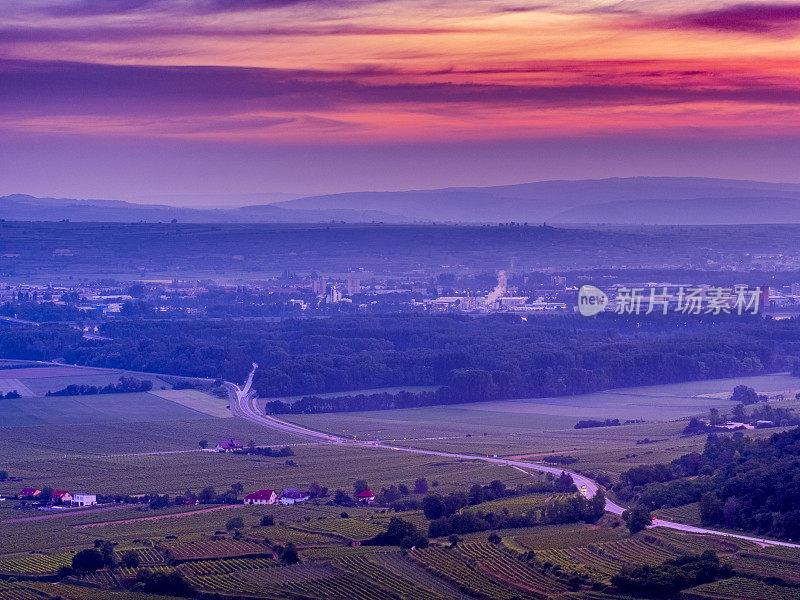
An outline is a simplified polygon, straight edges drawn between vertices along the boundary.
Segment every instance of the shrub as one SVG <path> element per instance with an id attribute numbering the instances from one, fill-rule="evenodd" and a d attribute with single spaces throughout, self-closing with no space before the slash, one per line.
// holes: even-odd
<path id="1" fill-rule="evenodd" d="M 73 556 L 72 561 L 72 569 L 78 572 L 93 572 L 103 568 L 104 562 L 102 554 L 97 549 L 86 549 L 80 551 Z"/>

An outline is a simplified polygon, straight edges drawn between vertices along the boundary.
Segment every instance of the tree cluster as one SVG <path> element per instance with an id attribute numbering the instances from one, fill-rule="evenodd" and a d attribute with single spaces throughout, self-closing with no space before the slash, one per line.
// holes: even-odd
<path id="1" fill-rule="evenodd" d="M 705 550 L 701 555 L 688 555 L 669 560 L 657 566 L 643 565 L 624 569 L 618 574 L 612 577 L 611 583 L 621 591 L 648 596 L 670 596 L 684 589 L 713 581 L 719 578 L 732 575 L 733 571 L 730 565 L 721 565 L 716 553 L 710 550 Z"/>
<path id="2" fill-rule="evenodd" d="M 148 380 L 142 380 L 132 377 L 121 376 L 117 384 L 110 384 L 100 387 L 94 385 L 80 384 L 71 384 L 60 390 L 54 392 L 49 390 L 45 395 L 50 397 L 55 396 L 71 396 L 122 393 L 146 392 L 152 389 L 152 381 Z"/>

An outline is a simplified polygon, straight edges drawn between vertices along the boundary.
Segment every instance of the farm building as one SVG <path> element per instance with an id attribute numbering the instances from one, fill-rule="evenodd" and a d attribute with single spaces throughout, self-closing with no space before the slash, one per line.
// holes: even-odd
<path id="1" fill-rule="evenodd" d="M 279 502 L 284 505 L 292 505 L 299 502 L 307 501 L 310 497 L 307 493 L 303 492 L 296 488 L 288 488 L 282 490 L 278 498 Z"/>
<path id="2" fill-rule="evenodd" d="M 230 439 L 219 442 L 214 448 L 219 452 L 232 452 L 238 450 L 243 450 L 243 443 L 239 440 Z"/>
<path id="3" fill-rule="evenodd" d="M 33 488 L 23 488 L 19 494 L 19 498 L 35 498 L 41 495 L 41 490 Z"/>
<path id="4" fill-rule="evenodd" d="M 71 503 L 74 497 L 68 491 L 62 490 L 55 490 L 51 497 L 51 502 L 54 504 L 60 503 L 67 504 Z"/>
<path id="5" fill-rule="evenodd" d="M 371 490 L 365 490 L 356 495 L 358 501 L 363 504 L 372 504 L 375 500 L 375 493 Z"/>
<path id="6" fill-rule="evenodd" d="M 73 495 L 72 506 L 92 506 L 97 504 L 96 495 L 92 494 L 81 493 L 77 493 Z"/>
<path id="7" fill-rule="evenodd" d="M 263 489 L 247 495 L 244 499 L 244 504 L 269 504 L 267 505 L 276 504 L 277 496 L 274 490 L 270 489 Z"/>

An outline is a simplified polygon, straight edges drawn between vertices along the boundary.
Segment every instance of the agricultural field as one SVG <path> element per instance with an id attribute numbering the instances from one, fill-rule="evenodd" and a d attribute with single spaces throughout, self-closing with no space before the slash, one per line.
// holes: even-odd
<path id="1" fill-rule="evenodd" d="M 255 556 L 267 554 L 267 548 L 262 544 L 233 539 L 231 540 L 214 540 L 187 542 L 172 544 L 164 543 L 161 547 L 167 556 L 175 561 L 204 560 L 220 558 Z"/>
<path id="2" fill-rule="evenodd" d="M 286 419 L 319 430 L 329 429 L 334 434 L 370 435 L 386 439 L 397 439 L 470 434 L 531 432 L 571 428 L 579 419 L 608 418 L 655 421 L 668 421 L 707 412 L 710 407 L 725 408 L 731 406 L 727 398 L 736 385 L 745 384 L 767 394 L 789 393 L 800 388 L 800 380 L 788 374 L 779 374 L 700 381 L 613 390 L 583 395 L 486 402 L 385 411 L 307 415 L 286 415 Z"/>
<path id="3" fill-rule="evenodd" d="M 519 551 L 538 551 L 557 548 L 563 548 L 577 546 L 582 546 L 618 540 L 627 536 L 627 531 L 622 527 L 600 527 L 592 525 L 578 524 L 574 525 L 551 526 L 523 529 L 520 533 L 508 534 L 510 538 L 505 544 L 519 546 Z"/>
<path id="4" fill-rule="evenodd" d="M 359 541 L 366 540 L 373 537 L 386 528 L 381 524 L 350 518 L 321 518 L 297 526 L 298 529 L 315 533 L 327 534 L 351 541 Z"/>
<path id="5" fill-rule="evenodd" d="M 233 416 L 229 408 L 227 398 L 219 398 L 209 393 L 200 390 L 188 389 L 181 390 L 171 389 L 164 390 L 152 390 L 150 394 L 181 405 L 210 416 L 218 418 L 232 418 Z"/>
<path id="6" fill-rule="evenodd" d="M 467 536 L 453 548 L 442 541 L 424 549 L 412 549 L 406 556 L 391 546 L 351 546 L 343 540 L 363 539 L 384 530 L 390 515 L 365 506 L 348 509 L 351 517 L 339 517 L 340 507 L 310 503 L 290 507 L 237 505 L 210 512 L 205 507 L 194 507 L 181 517 L 177 507 L 166 512 L 167 519 L 138 516 L 128 508 L 103 513 L 91 511 L 33 523 L 35 527 L 58 522 L 62 533 L 70 529 L 76 537 L 65 536 L 58 551 L 0 556 L 0 599 L 22 600 L 47 585 L 71 590 L 68 580 L 80 583 L 88 593 L 73 600 L 101 598 L 95 592 L 120 593 L 122 583 L 135 581 L 140 569 L 119 567 L 71 577 L 58 584 L 39 582 L 3 583 L 3 576 L 52 577 L 61 567 L 68 566 L 75 551 L 91 546 L 95 539 L 108 539 L 117 544 L 116 557 L 133 548 L 150 573 L 180 573 L 193 588 L 206 592 L 276 600 L 289 600 L 298 596 L 321 600 L 344 600 L 359 597 L 383 600 L 465 600 L 476 597 L 499 600 L 556 598 L 574 600 L 621 600 L 624 595 L 591 591 L 591 581 L 606 586 L 611 576 L 627 565 L 642 564 L 657 565 L 668 559 L 712 549 L 726 560 L 732 560 L 738 575 L 747 577 L 760 569 L 768 569 L 789 583 L 798 570 L 800 552 L 784 548 L 762 549 L 757 544 L 716 536 L 687 534 L 656 528 L 632 536 L 606 518 L 597 525 L 566 525 L 501 531 L 504 536 L 500 543 L 487 542 L 488 531 Z M 738 578 L 692 589 L 686 598 L 749 598 L 731 595 L 753 584 L 751 579 Z M 273 552 L 273 544 L 297 544 L 302 562 L 285 567 Z M 244 526 L 237 535 L 225 531 L 225 523 L 233 516 L 242 516 Z M 7 542 L 21 547 L 21 533 L 10 523 Z M 419 511 L 400 515 L 424 527 L 424 519 Z M 273 514 L 275 525 L 259 526 L 261 515 Z M 485 510 L 502 509 L 499 501 L 478 505 Z M 792 588 L 774 585 L 767 590 L 781 593 Z M 154 511 L 138 510 L 138 515 L 153 515 Z M 62 549 L 75 540 L 73 548 Z"/>
<path id="7" fill-rule="evenodd" d="M 131 373 L 122 370 L 96 369 L 84 367 L 62 366 L 46 366 L 34 364 L 30 366 L 20 363 L 19 365 L 9 364 L 9 368 L 0 368 L 0 386 L 5 392 L 21 387 L 17 391 L 24 397 L 37 397 L 44 396 L 49 391 L 57 391 L 71 384 L 78 384 L 100 386 L 117 383 L 121 376 L 134 376 L 139 379 L 151 381 L 154 390 L 171 388 L 172 386 L 155 374 Z"/>
<path id="8" fill-rule="evenodd" d="M 531 477 L 509 467 L 489 464 L 481 461 L 405 454 L 370 448 L 346 448 L 325 444 L 303 443 L 292 446 L 294 466 L 287 465 L 284 458 L 239 455 L 200 451 L 141 454 L 137 453 L 100 456 L 58 456 L 45 460 L 27 460 L 22 458 L 0 461 L 0 467 L 19 477 L 22 481 L 0 483 L 0 493 L 14 495 L 24 486 L 48 486 L 54 489 L 82 489 L 107 494 L 167 493 L 173 495 L 192 489 L 196 492 L 207 486 L 226 489 L 235 482 L 242 482 L 246 493 L 266 488 L 306 487 L 315 481 L 333 490 L 337 488 L 350 489 L 357 478 L 365 479 L 376 488 L 401 483 L 411 486 L 417 477 L 427 477 L 429 481 L 440 481 L 444 493 L 474 482 L 488 483 L 494 479 L 501 479 L 508 485 L 529 481 Z M 269 430 L 263 430 L 267 436 L 255 438 L 257 443 L 270 442 Z"/>
<path id="9" fill-rule="evenodd" d="M 800 387 L 800 380 L 785 373 L 769 375 L 701 381 L 614 390 L 585 395 L 475 403 L 393 410 L 282 416 L 286 420 L 320 431 L 361 440 L 378 440 L 425 449 L 481 454 L 518 455 L 576 451 L 577 455 L 590 454 L 598 458 L 589 469 L 620 462 L 623 470 L 634 464 L 670 460 L 697 448 L 698 439 L 681 439 L 680 434 L 689 417 L 707 412 L 712 406 L 728 411 L 733 404 L 727 399 L 735 385 L 743 384 L 774 397 L 783 393 L 785 400 L 776 402 L 776 406 L 800 407 L 792 392 Z M 612 427 L 575 430 L 573 426 L 579 419 L 613 418 L 646 422 Z M 655 442 L 639 448 L 635 443 L 645 438 Z M 597 455 L 598 449 L 608 450 L 608 455 Z M 761 431 L 747 435 L 763 435 Z"/>
<path id="10" fill-rule="evenodd" d="M 683 597 L 688 600 L 800 600 L 800 589 L 776 585 L 754 580 L 735 577 L 701 585 L 683 592 Z"/>
<path id="11" fill-rule="evenodd" d="M 79 396 L 24 398 L 4 400 L 0 403 L 0 420 L 4 427 L 17 427 L 41 425 L 82 425 L 120 423 L 124 424 L 145 421 L 177 421 L 204 418 L 204 414 L 150 393 L 124 393 L 120 394 L 102 394 Z"/>
<path id="12" fill-rule="evenodd" d="M 698 502 L 695 502 L 678 507 L 654 511 L 653 515 L 661 519 L 668 520 L 689 525 L 700 526 L 701 524 L 700 506 Z"/>

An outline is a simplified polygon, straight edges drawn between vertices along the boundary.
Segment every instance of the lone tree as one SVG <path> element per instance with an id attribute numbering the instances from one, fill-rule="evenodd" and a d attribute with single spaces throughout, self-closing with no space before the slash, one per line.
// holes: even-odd
<path id="1" fill-rule="evenodd" d="M 121 561 L 124 567 L 129 568 L 137 568 L 140 564 L 140 560 L 138 554 L 133 550 L 129 550 L 124 552 L 121 558 Z"/>
<path id="2" fill-rule="evenodd" d="M 761 399 L 757 393 L 753 388 L 743 385 L 737 385 L 734 389 L 730 399 L 731 401 L 747 405 L 756 403 Z"/>
<path id="3" fill-rule="evenodd" d="M 622 517 L 631 534 L 634 534 L 644 529 L 653 522 L 649 511 L 645 506 L 637 505 L 632 508 L 627 510 L 622 513 Z"/>
<path id="4" fill-rule="evenodd" d="M 208 448 L 208 441 L 204 439 L 199 441 L 199 446 L 201 449 L 205 449 Z"/>
<path id="5" fill-rule="evenodd" d="M 297 550 L 295 546 L 292 542 L 288 542 L 281 556 L 281 560 L 288 565 L 291 565 L 299 562 L 299 556 Z"/>
<path id="6" fill-rule="evenodd" d="M 208 504 L 213 502 L 216 500 L 217 496 L 214 488 L 209 486 L 200 491 L 198 495 L 198 500 L 203 504 Z"/>
<path id="7" fill-rule="evenodd" d="M 80 551 L 73 556 L 72 561 L 72 568 L 78 572 L 94 572 L 104 567 L 104 562 L 103 557 L 99 551 L 95 549 L 86 549 Z"/>
<path id="8" fill-rule="evenodd" d="M 237 529 L 242 529 L 244 526 L 244 522 L 242 517 L 233 517 L 227 521 L 226 526 L 226 530 L 231 531 Z"/>

